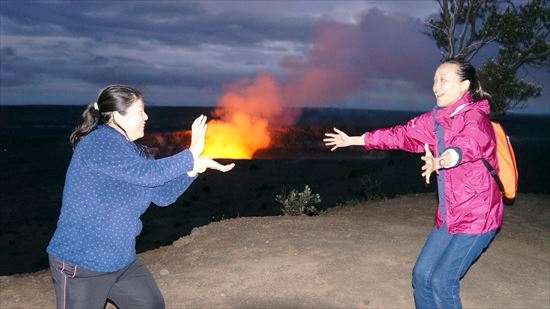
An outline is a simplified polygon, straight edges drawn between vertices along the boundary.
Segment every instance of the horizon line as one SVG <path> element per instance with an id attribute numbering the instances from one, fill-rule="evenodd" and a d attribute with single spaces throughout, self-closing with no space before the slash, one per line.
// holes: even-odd
<path id="1" fill-rule="evenodd" d="M 330 109 L 339 110 L 349 110 L 372 111 L 396 112 L 407 113 L 412 113 L 425 112 L 430 111 L 421 109 L 416 110 L 412 109 L 388 109 L 370 108 L 348 107 L 344 107 L 328 106 L 324 107 L 306 106 L 299 107 L 293 106 L 291 107 L 283 107 L 286 109 L 308 109 L 313 110 L 317 109 L 320 110 L 324 109 L 326 110 Z M 86 105 L 68 104 L 4 104 L 0 103 L 0 108 L 5 107 L 64 107 L 62 106 L 71 107 L 83 107 Z M 160 105 L 148 103 L 145 107 L 180 108 L 216 108 L 219 106 L 211 105 Z M 531 111 L 510 110 L 504 115 L 511 115 L 509 114 L 520 115 L 545 116 L 550 116 L 550 113 Z"/>

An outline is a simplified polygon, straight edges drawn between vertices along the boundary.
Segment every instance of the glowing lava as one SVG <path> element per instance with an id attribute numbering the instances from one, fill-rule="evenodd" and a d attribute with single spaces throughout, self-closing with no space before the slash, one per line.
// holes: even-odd
<path id="1" fill-rule="evenodd" d="M 208 123 L 208 129 L 206 139 L 206 147 L 204 153 L 205 156 L 216 158 L 251 159 L 257 150 L 269 147 L 271 138 L 268 129 L 268 122 L 266 119 L 254 117 L 244 113 L 233 113 L 231 117 L 230 121 L 213 120 Z"/>
<path id="2" fill-rule="evenodd" d="M 258 150 L 268 148 L 271 142 L 270 129 L 270 122 L 282 113 L 282 101 L 279 87 L 274 78 L 267 74 L 260 74 L 254 81 L 242 80 L 229 86 L 227 90 L 221 98 L 218 107 L 214 112 L 214 116 L 219 117 L 219 119 L 208 122 L 208 127 L 204 155 L 209 157 L 216 158 L 251 159 Z"/>

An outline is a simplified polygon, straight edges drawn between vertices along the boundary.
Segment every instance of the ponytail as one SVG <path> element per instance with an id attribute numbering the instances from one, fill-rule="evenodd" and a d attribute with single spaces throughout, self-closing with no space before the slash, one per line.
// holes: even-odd
<path id="1" fill-rule="evenodd" d="M 475 77 L 476 79 L 476 83 L 474 89 L 474 91 L 470 90 L 470 94 L 471 93 L 474 100 L 478 101 L 486 99 L 487 100 L 491 100 L 491 95 L 487 92 L 483 90 L 481 83 L 478 78 L 477 73 Z M 469 88 L 472 89 L 472 87 Z"/>
<path id="2" fill-rule="evenodd" d="M 91 131 L 98 125 L 100 116 L 99 110 L 95 108 L 97 108 L 97 103 L 95 102 L 87 105 L 84 110 L 80 117 L 80 124 L 76 128 L 70 135 L 70 143 L 73 149 L 74 149 L 81 139 Z"/>
<path id="3" fill-rule="evenodd" d="M 479 101 L 484 99 L 489 100 L 491 99 L 491 95 L 488 92 L 484 91 L 478 78 L 477 72 L 471 63 L 461 58 L 450 58 L 443 62 L 457 65 L 458 69 L 457 74 L 461 77 L 462 81 L 467 80 L 470 82 L 469 92 L 472 97 L 475 101 Z"/>

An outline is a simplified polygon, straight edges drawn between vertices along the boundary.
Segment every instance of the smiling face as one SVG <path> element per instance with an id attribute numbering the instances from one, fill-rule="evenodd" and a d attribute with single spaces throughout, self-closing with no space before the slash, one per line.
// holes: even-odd
<path id="1" fill-rule="evenodd" d="M 133 103 L 126 109 L 126 113 L 123 115 L 117 112 L 115 119 L 118 125 L 120 125 L 125 131 L 130 141 L 134 141 L 144 136 L 144 128 L 148 117 L 144 110 L 144 102 L 140 99 Z"/>
<path id="2" fill-rule="evenodd" d="M 459 68 L 458 65 L 450 63 L 442 63 L 435 72 L 434 78 L 433 91 L 436 97 L 438 107 L 445 107 L 451 105 L 457 101 L 469 90 L 470 82 L 467 80 L 462 81 L 462 79 L 458 73 Z"/>

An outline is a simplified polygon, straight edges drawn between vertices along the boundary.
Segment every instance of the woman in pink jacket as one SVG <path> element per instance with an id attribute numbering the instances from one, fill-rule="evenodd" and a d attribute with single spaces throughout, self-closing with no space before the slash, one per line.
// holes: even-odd
<path id="1" fill-rule="evenodd" d="M 434 226 L 421 251 L 413 270 L 413 283 L 416 308 L 461 308 L 460 291 L 460 280 L 478 257 L 489 244 L 502 223 L 503 213 L 502 197 L 495 181 L 491 176 L 481 160 L 484 159 L 497 168 L 495 135 L 488 116 L 490 109 L 488 100 L 490 96 L 482 90 L 474 67 L 468 62 L 457 59 L 451 59 L 441 64 L 435 72 L 433 88 L 437 103 L 432 111 L 419 116 L 402 125 L 368 132 L 360 136 L 350 136 L 335 128 L 335 133 L 326 133 L 324 143 L 333 149 L 361 144 L 367 149 L 400 149 L 412 152 L 424 152 L 422 174 L 428 184 L 432 173 L 437 171 L 438 197 L 438 206 L 434 221 Z"/>

